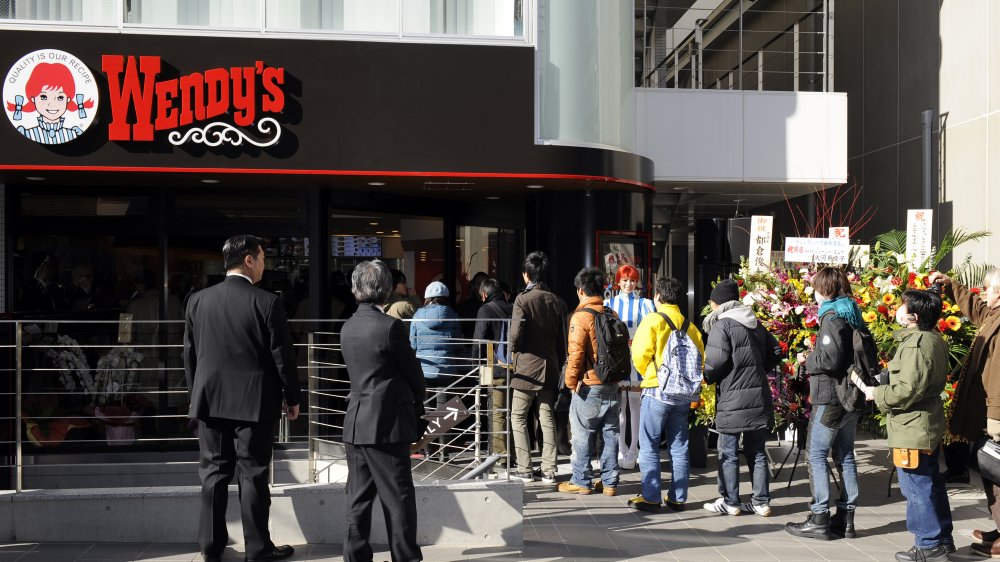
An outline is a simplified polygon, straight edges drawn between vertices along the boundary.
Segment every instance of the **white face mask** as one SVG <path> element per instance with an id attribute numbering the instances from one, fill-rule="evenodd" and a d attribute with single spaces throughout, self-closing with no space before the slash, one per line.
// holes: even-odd
<path id="1" fill-rule="evenodd" d="M 909 327 L 916 323 L 916 318 L 913 314 L 909 314 L 906 309 L 905 305 L 899 308 L 896 313 L 895 318 L 897 323 L 904 327 Z"/>

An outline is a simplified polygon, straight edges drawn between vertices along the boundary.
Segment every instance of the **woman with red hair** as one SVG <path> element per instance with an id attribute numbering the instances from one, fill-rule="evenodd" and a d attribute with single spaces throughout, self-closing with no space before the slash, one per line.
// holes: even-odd
<path id="1" fill-rule="evenodd" d="M 13 121 L 20 121 L 24 113 L 38 112 L 37 126 L 28 128 L 21 126 L 17 127 L 18 132 L 29 139 L 42 144 L 61 144 L 75 139 L 84 132 L 77 126 L 65 128 L 65 115 L 67 111 L 79 111 L 81 118 L 85 117 L 84 109 L 94 107 L 93 100 L 84 101 L 82 94 L 77 96 L 74 78 L 69 68 L 60 63 L 39 63 L 33 69 L 26 83 L 25 92 L 28 103 L 24 103 L 24 96 L 15 96 L 15 101 L 7 103 L 8 111 L 13 111 Z"/>
<path id="2" fill-rule="evenodd" d="M 619 464 L 622 469 L 630 470 L 635 468 L 638 457 L 640 401 L 641 397 L 640 384 L 643 377 L 632 368 L 632 372 L 628 380 L 621 382 L 619 433 L 619 450 L 622 456 Z M 654 304 L 650 299 L 642 297 L 638 290 L 640 281 L 639 271 L 633 265 L 625 264 L 616 269 L 615 284 L 619 291 L 617 295 L 605 301 L 604 305 L 614 310 L 626 325 L 632 338 L 642 318 L 655 310 Z M 626 420 L 630 420 L 629 431 L 631 444 L 626 442 Z"/>

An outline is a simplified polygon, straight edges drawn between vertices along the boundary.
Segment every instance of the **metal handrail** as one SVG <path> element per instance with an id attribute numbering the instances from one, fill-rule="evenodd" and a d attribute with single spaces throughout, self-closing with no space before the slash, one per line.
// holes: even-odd
<path id="1" fill-rule="evenodd" d="M 701 89 L 706 87 L 704 76 L 706 54 L 737 53 L 738 62 L 732 67 L 712 69 L 721 79 L 739 73 L 739 84 L 731 84 L 738 90 L 743 90 L 742 73 L 748 72 L 766 75 L 822 76 L 825 91 L 829 68 L 825 61 L 828 56 L 828 19 L 834 17 L 826 7 L 828 0 L 819 0 L 814 10 L 764 10 L 746 6 L 746 0 L 737 0 L 730 4 L 724 2 L 696 21 L 697 27 L 646 28 L 666 36 L 667 31 L 679 31 L 683 33 L 658 60 L 650 60 L 654 55 L 646 42 L 647 32 L 643 28 L 643 69 L 640 82 L 647 87 L 663 87 L 673 79 L 675 88 L 679 88 L 680 72 L 691 73 L 691 86 L 684 89 Z M 749 30 L 742 22 L 746 16 L 758 17 L 778 13 L 790 16 L 794 21 L 782 27 Z M 713 48 L 709 46 L 721 38 L 738 19 L 740 27 L 732 32 L 740 35 L 738 48 Z M 793 55 L 793 68 L 781 70 L 763 70 L 763 64 L 779 55 Z M 798 64 L 801 57 L 815 54 L 824 58 L 817 70 L 799 70 Z M 798 49 L 799 36 L 816 36 L 823 49 L 816 51 Z M 750 34 L 773 36 L 751 51 L 745 50 L 743 37 Z M 800 24 L 814 17 L 823 18 L 821 31 L 799 31 Z M 795 45 L 792 51 L 777 51 L 767 49 L 790 34 Z M 747 68 L 746 63 L 757 56 L 767 56 L 756 70 Z M 795 80 L 791 90 L 799 91 L 799 83 Z"/>
<path id="2" fill-rule="evenodd" d="M 0 443 L 13 448 L 13 465 L 0 465 L 13 469 L 12 487 L 19 492 L 25 487 L 25 468 L 30 453 L 25 441 L 26 431 L 35 428 L 32 443 L 56 453 L 64 443 L 55 433 L 53 423 L 86 423 L 92 428 L 72 442 L 82 445 L 106 445 L 179 444 L 196 442 L 196 437 L 179 433 L 144 432 L 143 423 L 178 423 L 177 430 L 183 431 L 187 416 L 187 385 L 167 380 L 181 372 L 179 350 L 184 345 L 167 340 L 180 337 L 179 333 L 168 334 L 160 344 L 118 343 L 118 330 L 108 328 L 117 321 L 48 319 L 44 320 L 1 320 L 12 332 L 14 343 L 0 345 L 0 349 L 12 354 L 13 367 L 0 370 L 13 374 L 13 414 L 0 417 L 13 427 L 13 437 Z M 316 480 L 325 469 L 316 462 L 325 455 L 317 445 L 321 443 L 338 443 L 342 427 L 337 420 L 346 410 L 337 403 L 346 399 L 350 385 L 340 353 L 339 326 L 343 321 L 319 320 L 291 320 L 291 328 L 302 340 L 294 344 L 300 354 L 298 369 L 304 373 L 308 408 L 303 412 L 304 424 L 293 424 L 283 416 L 279 426 L 279 442 L 292 443 L 301 442 L 307 445 L 309 479 Z M 457 397 L 465 402 L 472 422 L 439 435 L 441 450 L 453 453 L 445 463 L 431 458 L 417 460 L 415 468 L 422 478 L 457 478 L 485 462 L 482 443 L 492 443 L 494 436 L 481 416 L 493 413 L 486 398 L 489 387 L 480 380 L 480 367 L 503 368 L 494 361 L 493 350 L 500 342 L 467 338 L 448 338 L 442 342 L 450 350 L 441 365 L 456 372 L 444 376 L 446 383 L 438 390 L 449 400 Z M 96 354 L 122 347 L 143 351 L 143 359 L 158 362 L 158 366 L 144 366 L 140 363 L 97 368 Z M 106 402 L 121 406 L 144 397 L 149 399 L 150 411 L 105 411 Z M 91 456 L 88 466 L 156 465 L 161 463 L 131 460 L 123 463 L 99 462 Z M 107 426 L 133 427 L 131 436 L 115 442 Z M 55 357 L 72 354 L 79 358 L 80 364 L 67 365 L 50 363 Z M 41 335 L 30 325 L 55 324 L 58 333 Z M 48 467 L 79 466 L 74 460 L 44 463 Z M 131 324 L 178 324 L 182 321 L 135 321 Z M 428 411 L 438 402 L 433 395 L 424 398 Z M 507 451 L 511 450 L 509 431 L 503 430 Z M 71 332 L 79 341 L 58 340 Z M 119 386 L 102 387 L 109 379 Z M 493 387 L 504 389 L 509 404 L 509 387 Z M 32 411 L 26 411 L 27 402 L 33 403 Z M 194 459 L 177 464 L 197 464 Z M 297 434 L 296 425 L 306 431 Z"/>

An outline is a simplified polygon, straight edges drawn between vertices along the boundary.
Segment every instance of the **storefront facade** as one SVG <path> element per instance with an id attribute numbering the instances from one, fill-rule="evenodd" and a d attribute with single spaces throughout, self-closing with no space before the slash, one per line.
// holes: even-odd
<path id="1" fill-rule="evenodd" d="M 9 318 L 49 320 L 115 320 L 128 313 L 133 320 L 179 320 L 187 295 L 222 278 L 221 243 L 233 233 L 251 232 L 268 238 L 268 271 L 261 286 L 282 294 L 292 319 L 331 319 L 343 313 L 335 296 L 357 261 L 379 256 L 403 272 L 418 295 L 436 277 L 449 285 L 458 304 L 469 296 L 469 279 L 481 270 L 520 289 L 520 264 L 526 251 L 541 249 L 552 257 L 551 282 L 565 299 L 573 298 L 572 277 L 581 266 L 599 264 L 600 232 L 640 241 L 651 230 L 652 162 L 634 154 L 608 148 L 536 144 L 535 48 L 514 46 L 4 30 L 0 72 L 9 68 L 3 94 L 7 120 L 0 124 L 0 182 L 4 201 L 2 305 Z M 167 353 L 150 361 L 151 372 L 143 386 L 168 391 L 183 385 L 175 358 Z M 151 400 L 158 414 L 182 413 L 183 395 Z M 135 322 L 135 340 L 177 341 L 177 328 L 144 334 Z M 150 425 L 149 435 L 168 437 L 185 433 L 180 423 Z M 72 82 L 53 88 L 54 77 L 31 79 L 61 65 Z"/>

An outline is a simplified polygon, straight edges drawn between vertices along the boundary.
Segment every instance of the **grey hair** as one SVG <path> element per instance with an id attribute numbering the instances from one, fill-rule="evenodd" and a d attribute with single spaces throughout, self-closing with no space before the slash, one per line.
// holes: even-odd
<path id="1" fill-rule="evenodd" d="M 993 267 L 986 272 L 983 278 L 983 286 L 988 288 L 991 287 L 996 290 L 1000 290 L 1000 268 L 996 267 Z"/>
<path id="2" fill-rule="evenodd" d="M 377 259 L 361 262 L 354 269 L 352 275 L 352 292 L 358 304 L 384 304 L 388 299 L 389 294 L 393 287 L 391 272 L 383 261 Z"/>

